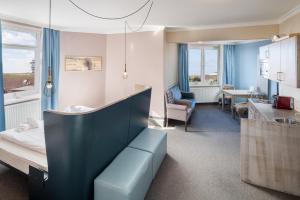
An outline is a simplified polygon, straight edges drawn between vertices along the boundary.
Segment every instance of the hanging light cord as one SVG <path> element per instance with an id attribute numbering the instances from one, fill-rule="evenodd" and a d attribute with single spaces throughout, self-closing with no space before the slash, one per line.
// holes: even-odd
<path id="1" fill-rule="evenodd" d="M 145 18 L 143 22 L 138 28 L 134 30 L 128 23 L 126 20 L 125 23 L 127 26 L 131 31 L 132 32 L 139 32 L 144 26 L 149 16 L 154 2 L 152 0 L 152 4 L 151 2 L 150 7 Z"/>
<path id="2" fill-rule="evenodd" d="M 124 33 L 125 43 L 125 71 L 124 71 L 126 74 L 127 70 L 127 65 L 126 67 L 127 63 L 127 21 L 125 21 L 125 33 L 124 31 L 125 35 Z"/>
<path id="3" fill-rule="evenodd" d="M 118 20 L 127 18 L 135 14 L 144 8 L 151 0 L 149 0 L 136 10 L 124 16 L 116 17 L 107 17 L 99 16 L 88 11 L 80 7 L 78 4 L 74 3 L 74 1 L 70 0 L 68 1 L 73 4 L 75 7 L 89 15 L 96 18 L 107 20 Z"/>
<path id="4" fill-rule="evenodd" d="M 48 51 L 49 55 L 49 67 L 51 71 L 51 26 L 52 10 L 52 0 L 50 0 L 49 3 L 49 25 L 48 29 L 49 28 L 48 32 L 49 36 L 47 37 L 49 37 L 48 41 L 49 49 L 49 53 Z"/>
<path id="5" fill-rule="evenodd" d="M 149 16 L 152 9 L 154 3 L 153 0 L 149 0 L 136 10 L 124 16 L 118 17 L 105 17 L 96 15 L 82 8 L 77 4 L 72 1 L 73 0 L 67 0 L 74 6 L 81 11 L 95 18 L 96 18 L 104 20 L 118 20 L 127 18 L 133 15 L 134 15 L 140 11 L 147 5 L 151 2 L 149 9 L 145 18 L 142 23 L 137 29 L 133 29 L 126 20 L 124 23 L 125 33 L 124 31 L 124 36 L 125 48 L 124 46 L 125 53 L 125 57 L 124 62 L 125 60 L 124 73 L 124 79 L 128 78 L 127 77 L 127 27 L 133 32 L 139 32 L 144 26 Z"/>

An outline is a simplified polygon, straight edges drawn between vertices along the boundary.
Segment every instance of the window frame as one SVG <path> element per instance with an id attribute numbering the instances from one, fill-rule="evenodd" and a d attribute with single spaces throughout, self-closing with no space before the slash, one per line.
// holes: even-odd
<path id="1" fill-rule="evenodd" d="M 193 49 L 201 49 L 201 58 L 200 67 L 199 65 L 201 72 L 201 81 L 194 82 L 190 82 L 189 80 L 189 85 L 193 87 L 194 86 L 219 86 L 220 84 L 220 80 L 221 62 L 221 46 L 219 45 L 205 45 L 193 44 L 189 44 L 188 49 L 188 50 Z M 218 59 L 217 68 L 218 78 L 217 83 L 211 84 L 207 81 L 205 79 L 205 49 L 216 49 L 218 52 L 218 56 L 217 61 Z"/>
<path id="2" fill-rule="evenodd" d="M 25 25 L 11 22 L 5 22 L 1 21 L 2 30 L 7 29 L 15 31 L 24 32 L 28 32 L 35 33 L 36 35 L 36 39 L 37 41 L 35 46 L 29 45 L 16 44 L 2 43 L 2 49 L 13 49 L 30 50 L 34 50 L 35 54 L 35 57 L 36 65 L 34 77 L 34 88 L 33 90 L 14 92 L 4 94 L 4 100 L 7 101 L 15 99 L 20 99 L 25 98 L 32 95 L 37 96 L 40 98 L 41 90 L 41 64 L 42 60 L 41 58 L 42 40 L 41 42 L 42 36 L 42 32 L 41 28 L 38 28 Z"/>

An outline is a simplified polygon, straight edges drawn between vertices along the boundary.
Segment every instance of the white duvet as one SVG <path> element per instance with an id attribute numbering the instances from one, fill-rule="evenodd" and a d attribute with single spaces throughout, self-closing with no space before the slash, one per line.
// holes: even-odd
<path id="1" fill-rule="evenodd" d="M 38 128 L 34 128 L 27 130 L 25 130 L 29 127 L 21 127 L 20 129 L 20 125 L 17 129 L 12 129 L 4 131 L 0 133 L 0 138 L 28 149 L 44 154 L 46 154 L 45 142 L 44 129 L 44 124 L 42 120 L 38 120 L 37 122 L 38 124 Z M 78 113 L 91 111 L 95 108 L 92 108 L 84 106 L 70 106 L 65 109 L 65 112 L 74 113 Z"/>
<path id="2" fill-rule="evenodd" d="M 44 129 L 44 125 L 42 120 L 38 121 L 38 128 L 36 128 L 20 132 L 18 132 L 14 129 L 9 129 L 11 130 L 4 131 L 0 134 L 0 138 L 16 144 L 21 146 L 32 150 L 43 154 L 46 154 L 45 142 Z"/>

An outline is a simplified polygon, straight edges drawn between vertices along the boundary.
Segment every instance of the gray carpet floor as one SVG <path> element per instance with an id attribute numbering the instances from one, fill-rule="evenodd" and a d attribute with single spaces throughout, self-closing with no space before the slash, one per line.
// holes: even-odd
<path id="1" fill-rule="evenodd" d="M 232 119 L 230 114 L 221 111 L 217 106 L 211 105 L 199 105 L 196 110 L 192 118 L 188 132 L 184 132 L 184 127 L 179 123 L 175 122 L 173 127 L 169 127 L 166 131 L 168 134 L 168 153 L 147 195 L 146 200 L 277 200 L 300 199 L 296 197 L 266 189 L 253 186 L 240 181 L 240 162 L 239 158 L 240 128 L 238 121 Z M 24 200 L 28 199 L 28 194 L 27 181 L 25 176 L 5 167 L 0 164 L 0 200 Z"/>
<path id="2" fill-rule="evenodd" d="M 184 132 L 184 126 L 178 126 L 178 122 L 174 128 L 167 129 L 168 137 L 168 154 L 163 163 L 148 193 L 146 200 L 277 200 L 300 199 L 296 197 L 266 189 L 257 187 L 241 182 L 240 177 L 240 127 L 238 121 L 234 120 L 229 113 L 222 112 L 218 106 L 212 105 L 199 105 L 191 120 L 191 124 L 188 130 L 190 132 Z"/>

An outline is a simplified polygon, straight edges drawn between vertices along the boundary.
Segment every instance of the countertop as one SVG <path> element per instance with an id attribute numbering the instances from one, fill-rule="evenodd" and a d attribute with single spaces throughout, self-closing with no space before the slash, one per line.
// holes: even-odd
<path id="1" fill-rule="evenodd" d="M 253 105 L 256 109 L 266 120 L 270 121 L 274 121 L 275 118 L 288 118 L 295 119 L 295 114 L 300 112 L 298 112 L 293 110 L 290 110 L 276 109 L 271 106 L 273 105 L 269 103 L 259 102 L 258 100 L 254 99 L 249 99 L 249 103 Z"/>

